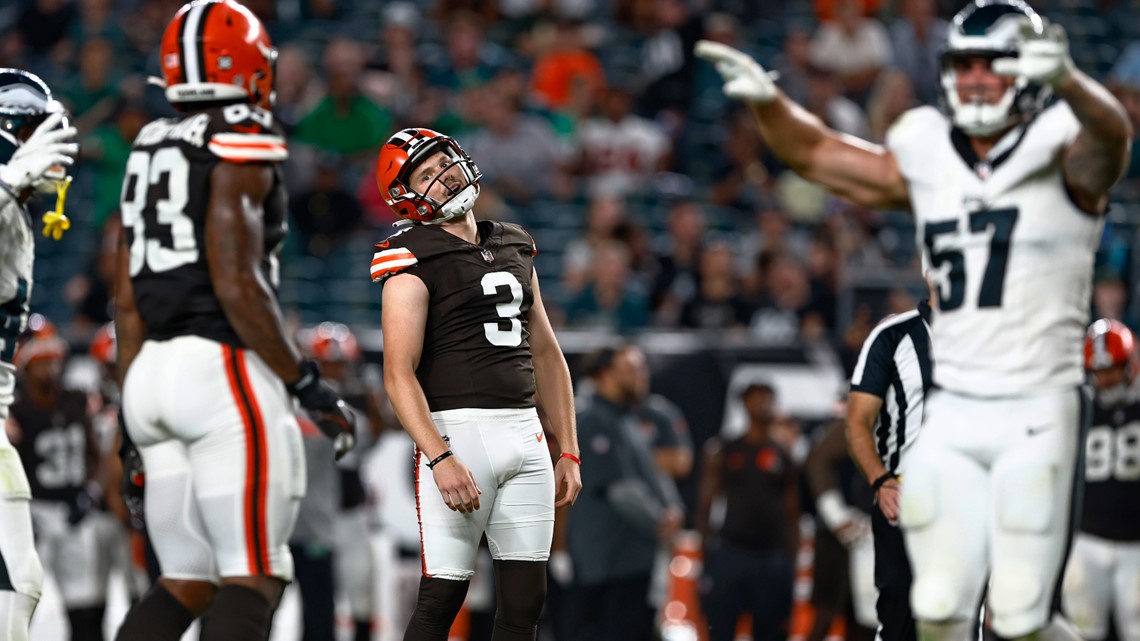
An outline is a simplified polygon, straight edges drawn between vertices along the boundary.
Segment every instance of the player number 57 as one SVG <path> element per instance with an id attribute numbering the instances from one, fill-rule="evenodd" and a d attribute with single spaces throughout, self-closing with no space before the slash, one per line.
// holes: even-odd
<path id="1" fill-rule="evenodd" d="M 991 226 L 993 230 L 989 245 L 989 256 L 982 279 L 976 308 L 995 308 L 1001 306 L 1011 237 L 1018 218 L 1018 210 L 1014 208 L 976 211 L 968 215 L 969 233 L 985 233 Z M 959 221 L 954 219 L 926 224 L 924 232 L 924 241 L 929 253 L 932 269 L 939 269 L 945 264 L 949 269 L 946 279 L 950 291 L 940 288 L 938 305 L 941 312 L 947 312 L 956 309 L 964 303 L 966 284 L 966 263 L 964 254 L 958 249 L 935 250 L 937 238 L 943 235 L 958 234 Z"/>

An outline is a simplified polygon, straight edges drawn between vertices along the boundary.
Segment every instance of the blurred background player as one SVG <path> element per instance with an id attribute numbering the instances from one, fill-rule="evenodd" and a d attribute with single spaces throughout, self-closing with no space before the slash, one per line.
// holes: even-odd
<path id="1" fill-rule="evenodd" d="M 361 476 L 361 461 L 369 451 L 383 420 L 376 393 L 368 389 L 361 376 L 360 366 L 363 355 L 355 335 L 342 323 L 326 322 L 300 332 L 299 341 L 307 356 L 316 360 L 326 381 L 337 391 L 356 415 L 357 448 L 334 464 L 331 446 L 310 421 L 301 422 L 307 458 L 308 491 L 301 504 L 294 541 L 307 541 L 308 550 L 331 557 L 329 575 L 333 583 L 327 589 L 305 590 L 306 577 L 298 569 L 298 581 L 307 605 L 319 600 L 322 608 L 329 608 L 329 623 L 333 622 L 334 597 L 341 595 L 347 600 L 354 626 L 354 640 L 365 641 L 371 638 L 376 597 L 374 587 L 375 563 L 366 492 Z M 306 606 L 302 611 L 306 621 L 306 639 L 325 638 L 311 635 L 309 627 L 310 608 Z M 299 552 L 296 544 L 292 544 L 295 558 Z"/>
<path id="2" fill-rule="evenodd" d="M 968 641 L 983 590 L 995 634 L 1017 639 L 1041 632 L 1046 638 L 1072 638 L 1073 633 L 1055 618 L 1055 603 L 1067 554 L 1082 411 L 1087 410 L 1079 345 L 1088 321 L 1095 253 L 1102 235 L 1109 191 L 1128 167 L 1132 129 L 1123 106 L 1099 83 L 1074 65 L 1064 28 L 1045 20 L 1021 0 L 975 0 L 955 15 L 941 61 L 940 78 L 946 111 L 924 106 L 903 112 L 882 146 L 840 134 L 790 100 L 751 56 L 718 42 L 701 41 L 695 53 L 715 64 L 727 96 L 747 101 L 764 141 L 802 177 L 865 207 L 911 211 L 939 298 L 933 314 L 934 384 L 902 499 L 901 520 L 915 575 L 910 599 L 922 638 L 932 641 Z"/>
<path id="3" fill-rule="evenodd" d="M 1140 402 L 1135 385 L 1140 365 L 1135 334 L 1120 321 L 1099 318 L 1089 328 L 1084 344 L 1085 366 L 1091 377 L 1095 392 L 1091 427 L 1085 442 L 1085 481 L 1082 512 L 1063 586 L 1063 609 L 1082 637 L 1089 641 L 1104 641 L 1109 635 L 1110 621 L 1115 623 L 1116 637 L 1122 641 L 1140 641 L 1140 500 Z"/>
<path id="4" fill-rule="evenodd" d="M 99 444 L 94 432 L 86 393 L 63 387 L 63 366 L 70 349 L 52 324 L 39 314 L 33 314 L 17 351 L 18 383 L 16 402 L 12 405 L 8 428 L 28 475 L 32 496 L 31 508 L 37 550 L 45 566 L 58 584 L 70 626 L 70 640 L 75 641 L 100 641 L 103 637 L 103 623 L 112 558 L 106 551 L 106 544 L 116 531 L 117 522 L 99 510 L 104 488 L 95 480 L 101 476 Z"/>
<path id="5" fill-rule="evenodd" d="M 706 442 L 696 524 L 705 545 L 702 604 L 712 641 L 730 641 L 736 638 L 737 621 L 745 611 L 752 615 L 752 640 L 757 641 L 782 641 L 787 638 L 792 608 L 794 567 L 799 541 L 800 495 L 799 472 L 789 453 L 771 437 L 771 431 L 775 418 L 775 390 L 767 383 L 752 383 L 740 395 L 748 416 L 748 428 L 742 436 L 726 442 L 712 439 Z M 723 521 L 715 524 L 712 514 L 716 501 L 724 501 Z"/>
<path id="6" fill-rule="evenodd" d="M 406 220 L 395 234 L 378 244 L 370 269 L 374 281 L 383 282 L 384 383 L 400 422 L 416 443 L 417 495 L 422 541 L 423 574 L 416 608 L 404 637 L 406 641 L 444 641 L 467 593 L 480 541 L 485 535 L 494 561 L 496 609 L 493 638 L 497 641 L 534 641 L 545 598 L 555 507 L 573 504 L 581 486 L 570 373 L 543 305 L 534 266 L 535 242 L 518 225 L 476 220 L 472 211 L 479 194 L 479 169 L 454 138 L 423 128 L 398 131 L 383 146 L 378 161 L 377 183 L 389 206 Z M 538 395 L 563 453 L 553 466 L 534 402 Z"/>
<path id="7" fill-rule="evenodd" d="M 288 156 L 283 135 L 272 114 L 275 52 L 260 20 L 241 4 L 227 0 L 208 0 L 184 4 L 166 27 L 160 48 L 165 97 L 180 115 L 147 123 L 136 137 L 127 161 L 122 197 L 123 227 L 115 292 L 115 321 L 126 433 L 138 448 L 146 473 L 145 510 L 148 530 L 163 573 L 157 584 L 131 608 L 117 634 L 121 641 L 176 641 L 196 618 L 211 609 L 201 639 L 265 639 L 284 586 L 294 577 L 288 542 L 305 484 L 300 432 L 294 417 L 294 398 L 335 445 L 338 458 L 353 447 L 353 415 L 320 376 L 318 364 L 303 357 L 286 332 L 275 289 L 278 270 L 276 254 L 284 238 L 287 195 L 280 165 Z"/>
<path id="8" fill-rule="evenodd" d="M 0 69 L 0 247 L 0 380 L 0 421 L 6 422 L 14 399 L 16 370 L 13 360 L 17 342 L 26 325 L 33 280 L 34 241 L 35 229 L 26 203 L 37 190 L 55 191 L 78 151 L 78 145 L 72 141 L 77 131 L 65 123 L 63 105 L 56 101 L 47 85 L 35 75 L 16 69 Z M 42 591 L 43 569 L 34 548 L 29 507 L 31 492 L 19 455 L 9 442 L 4 430 L 0 430 L 0 502 L 0 641 L 26 641 L 31 617 Z"/>
<path id="9" fill-rule="evenodd" d="M 123 485 L 123 463 L 119 453 L 122 447 L 121 412 L 121 394 L 118 386 L 117 347 L 113 321 L 100 327 L 93 336 L 88 350 L 89 356 L 98 364 L 97 390 L 89 396 L 93 429 L 100 448 L 100 483 L 104 489 L 103 500 L 108 513 L 115 516 L 119 523 L 118 532 L 109 534 L 104 551 L 112 561 L 113 567 L 124 574 L 131 603 L 139 599 L 158 575 L 157 561 L 146 535 L 142 511 L 141 494 L 141 485 L 140 479 L 127 479 L 127 485 Z"/>
<path id="10" fill-rule="evenodd" d="M 823 641 L 837 617 L 846 618 L 845 638 L 849 641 L 869 641 L 874 638 L 878 624 L 875 609 L 877 597 L 874 582 L 874 554 L 871 529 L 872 493 L 870 486 L 864 483 L 849 456 L 845 425 L 846 399 L 839 399 L 834 418 L 817 428 L 816 439 L 804 465 L 805 473 L 815 504 L 816 519 L 811 602 L 815 609 L 815 617 L 806 641 Z"/>

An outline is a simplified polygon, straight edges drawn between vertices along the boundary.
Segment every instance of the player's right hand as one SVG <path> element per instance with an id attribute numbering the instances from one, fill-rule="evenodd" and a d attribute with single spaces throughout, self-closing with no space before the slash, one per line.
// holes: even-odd
<path id="1" fill-rule="evenodd" d="M 729 98 L 763 104 L 772 102 L 778 94 L 772 75 L 748 54 L 724 44 L 707 40 L 701 40 L 696 43 L 694 50 L 695 55 L 713 64 L 724 80 L 723 91 Z"/>
<path id="2" fill-rule="evenodd" d="M 313 423 L 329 438 L 334 440 L 335 460 L 340 461 L 355 445 L 355 415 L 341 398 L 325 381 L 321 380 L 319 369 L 315 361 L 307 359 L 300 364 L 301 376 L 299 380 L 286 386 L 288 391 L 296 397 L 301 407 L 305 409 Z"/>
<path id="3" fill-rule="evenodd" d="M 48 171 L 56 167 L 72 165 L 79 146 L 73 141 L 78 131 L 74 126 L 61 127 L 64 117 L 64 113 L 54 113 L 42 122 L 30 137 L 19 146 L 6 164 L 0 165 L 0 181 L 6 184 L 17 194 L 39 183 Z"/>
<path id="4" fill-rule="evenodd" d="M 862 541 L 872 535 L 870 519 L 863 514 L 853 510 L 848 520 L 833 531 L 833 533 L 836 537 L 846 548 L 850 548 L 854 547 Z"/>
<path id="5" fill-rule="evenodd" d="M 436 464 L 431 470 L 437 487 L 445 503 L 451 510 L 463 513 L 471 513 L 480 508 L 479 496 L 481 492 L 470 471 L 456 456 L 452 455 Z"/>

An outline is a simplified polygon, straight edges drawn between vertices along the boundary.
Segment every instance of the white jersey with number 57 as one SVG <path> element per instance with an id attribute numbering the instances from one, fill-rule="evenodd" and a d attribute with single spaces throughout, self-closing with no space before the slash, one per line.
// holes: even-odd
<path id="1" fill-rule="evenodd" d="M 1060 101 L 1029 122 L 1007 133 L 984 160 L 976 158 L 966 136 L 933 107 L 921 107 L 905 113 L 891 130 L 886 141 L 908 185 L 917 231 L 937 294 L 933 322 L 934 384 L 956 392 L 986 397 L 1015 395 L 1079 385 L 1083 380 L 1082 342 L 1088 321 L 1093 265 L 1103 223 L 1102 218 L 1083 212 L 1069 198 L 1062 172 L 1063 153 L 1079 131 L 1079 124 L 1069 107 Z"/>

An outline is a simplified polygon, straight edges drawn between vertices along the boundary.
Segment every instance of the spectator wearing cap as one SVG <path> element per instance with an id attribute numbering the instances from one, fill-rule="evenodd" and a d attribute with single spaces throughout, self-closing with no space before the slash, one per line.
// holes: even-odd
<path id="1" fill-rule="evenodd" d="M 706 444 L 699 488 L 696 524 L 704 542 L 704 575 L 701 582 L 701 599 L 708 623 L 710 641 L 731 641 L 735 636 L 737 621 L 743 612 L 752 614 L 752 637 L 754 641 L 782 641 L 786 638 L 792 603 L 794 558 L 798 546 L 799 496 L 798 472 L 789 453 L 774 441 L 770 433 L 775 421 L 775 391 L 768 383 L 749 384 L 741 396 L 749 421 L 747 431 L 740 437 L 726 441 L 714 437 Z M 713 521 L 713 504 L 719 501 L 724 503 L 723 519 L 718 524 Z"/>
<path id="2" fill-rule="evenodd" d="M 660 478 L 648 444 L 639 431 L 639 422 L 631 407 L 637 393 L 640 351 L 627 346 L 605 347 L 590 355 L 586 365 L 596 391 L 578 410 L 579 435 L 583 453 L 583 465 L 589 466 L 590 474 L 583 474 L 583 487 L 568 523 L 568 549 L 573 560 L 574 616 L 581 641 L 648 641 L 653 639 L 654 612 L 648 603 L 651 576 L 659 544 L 669 541 L 682 525 L 681 501 Z"/>

